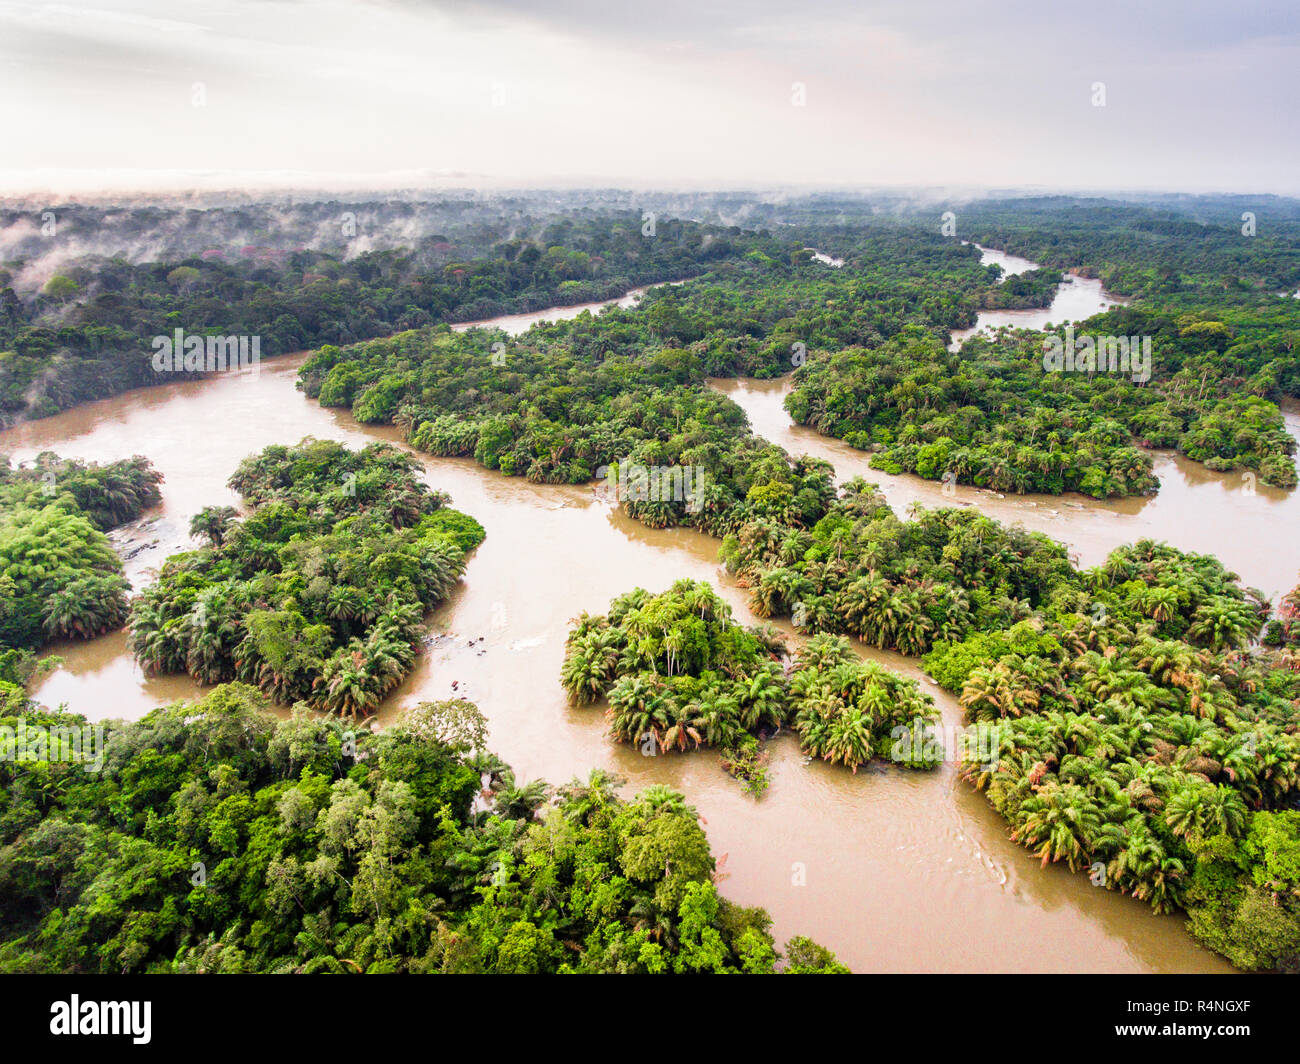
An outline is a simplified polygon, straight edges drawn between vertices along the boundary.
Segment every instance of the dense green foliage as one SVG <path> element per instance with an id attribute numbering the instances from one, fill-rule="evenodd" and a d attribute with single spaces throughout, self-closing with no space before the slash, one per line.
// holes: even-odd
<path id="1" fill-rule="evenodd" d="M 1300 286 L 1300 219 L 1289 205 L 1270 203 L 1257 237 L 1243 234 L 1241 211 L 1260 211 L 1259 203 L 1224 199 L 1165 207 L 1047 198 L 971 204 L 961 212 L 963 232 L 975 241 L 1041 262 L 1046 269 L 1010 278 L 984 295 L 983 306 L 1047 305 L 1044 299 L 1018 301 L 1021 291 L 1038 293 L 1055 270 L 1074 269 L 1133 301 L 1090 319 L 1079 331 L 1091 335 L 1151 338 L 1153 380 L 1137 387 L 1129 375 L 1044 372 L 1042 333 L 1006 331 L 996 337 L 976 336 L 955 356 L 919 330 L 888 343 L 865 340 L 829 345 L 817 344 L 787 404 L 795 420 L 877 453 L 877 468 L 1011 491 L 1080 491 L 1098 497 L 1140 494 L 1155 488 L 1149 460 L 1131 445 L 1175 448 L 1217 470 L 1256 470 L 1267 484 L 1295 487 L 1294 442 L 1286 432 L 1274 400 L 1300 394 L 1300 303 L 1287 297 Z M 826 226 L 820 244 L 841 254 L 854 228 Z"/>
<path id="2" fill-rule="evenodd" d="M 1300 646 L 1300 584 L 1282 598 L 1277 610 L 1277 615 L 1268 622 L 1262 641 L 1271 646 Z"/>
<path id="3" fill-rule="evenodd" d="M 1113 387 L 1095 405 L 1151 446 L 1174 447 L 1215 469 L 1256 469 L 1267 483 L 1295 487 L 1294 449 L 1271 402 L 1284 396 L 1300 397 L 1300 302 L 1290 297 L 1300 286 L 1300 220 L 1292 204 L 1267 197 L 1251 199 L 1224 197 L 1160 207 L 1054 198 L 974 204 L 966 218 L 975 239 L 1055 268 L 1070 269 L 1101 280 L 1107 289 L 1132 301 L 1089 320 L 1087 331 L 1100 335 L 1152 337 L 1154 389 Z M 1009 366 L 1016 357 L 1017 376 L 1029 371 L 1028 392 L 1023 386 L 1012 389 L 1019 401 L 1036 407 L 1049 405 L 1035 392 L 1032 353 L 1042 351 L 1037 335 L 1027 346 L 1023 337 L 1007 339 L 1001 361 Z M 972 357 L 982 361 L 988 353 L 979 348 Z"/>
<path id="4" fill-rule="evenodd" d="M 681 500 L 631 501 L 628 512 L 656 527 L 686 522 L 715 533 L 790 497 L 807 512 L 821 504 L 806 495 L 814 464 L 804 462 L 791 473 L 784 455 L 748 433 L 742 410 L 707 386 L 708 377 L 739 374 L 768 377 L 788 371 L 811 347 L 893 337 L 912 324 L 940 330 L 972 322 L 983 293 L 993 287 L 997 273 L 979 266 L 975 249 L 885 225 L 880 232 L 863 233 L 854 247 L 862 266 L 828 270 L 796 242 L 757 237 L 743 263 L 721 263 L 705 277 L 682 286 L 654 289 L 636 306 L 534 327 L 516 339 L 487 330 L 458 335 L 446 329 L 426 329 L 344 348 L 325 346 L 301 367 L 301 387 L 324 405 L 348 407 L 362 421 L 398 424 L 413 447 L 436 454 L 473 456 L 485 466 L 540 482 L 586 482 L 622 462 L 649 468 L 692 468 L 705 473 L 704 501 L 694 512 Z"/>
<path id="5" fill-rule="evenodd" d="M 1044 268 L 1006 278 L 979 263 L 975 247 L 937 235 L 931 221 L 904 210 L 889 216 L 868 201 L 821 203 L 815 198 L 786 205 L 778 234 L 660 218 L 647 230 L 637 213 L 493 217 L 491 210 L 438 209 L 456 234 L 428 234 L 404 247 L 350 256 L 294 246 L 204 252 L 135 266 L 120 259 L 87 259 L 51 279 L 40 294 L 18 295 L 0 283 L 0 418 L 40 414 L 159 379 L 149 364 L 149 339 L 181 327 L 191 332 L 261 336 L 264 354 L 385 337 L 436 323 L 606 298 L 637 284 L 704 273 L 707 282 L 657 296 L 603 324 L 559 324 L 524 346 L 518 366 L 473 382 L 469 398 L 448 399 L 444 375 L 409 363 L 442 359 L 442 343 L 426 339 L 319 356 L 303 382 L 328 405 L 351 405 L 363 420 L 393 421 L 404 407 L 429 450 L 461 453 L 497 454 L 502 417 L 528 442 L 506 456 L 506 471 L 576 477 L 582 458 L 565 470 L 548 451 L 594 449 L 569 438 L 582 422 L 552 412 L 574 387 L 606 421 L 615 419 L 608 382 L 593 395 L 571 376 L 610 357 L 655 354 L 657 373 L 618 382 L 638 405 L 670 383 L 688 385 L 717 374 L 773 375 L 813 358 L 792 401 L 797 419 L 881 452 L 880 468 L 956 478 L 1005 490 L 1084 491 L 1099 497 L 1148 492 L 1155 484 L 1134 440 L 1175 447 L 1217 469 L 1256 469 L 1268 483 L 1292 486 L 1291 444 L 1271 401 L 1300 393 L 1300 303 L 1276 297 L 1295 290 L 1300 269 L 1300 221 L 1278 205 L 1258 237 L 1245 237 L 1227 199 L 1163 207 L 1050 198 L 972 204 L 962 212 L 964 235 L 1040 260 Z M 976 310 L 1046 306 L 1067 267 L 1097 277 L 1134 302 L 1088 323 L 1097 334 L 1152 337 L 1156 380 L 1150 388 L 1070 373 L 1043 380 L 1038 336 L 974 341 L 958 365 L 933 342 L 974 321 Z M 282 226 L 287 232 L 321 231 L 324 205 L 303 205 Z M 803 249 L 809 242 L 844 258 L 842 269 L 827 269 Z M 377 213 L 399 214 L 410 228 L 412 211 L 389 204 Z M 163 247 L 191 247 L 194 241 L 167 237 Z M 951 451 L 959 468 L 934 471 Z"/>
<path id="6" fill-rule="evenodd" d="M 921 692 L 916 682 L 857 656 L 846 638 L 823 633 L 811 638 L 800 647 L 789 685 L 793 722 L 805 751 L 832 763 L 844 765 L 856 773 L 858 766 L 873 757 L 884 757 L 911 768 L 933 768 L 936 763 L 922 745 L 913 745 L 912 738 L 922 736 L 939 718 L 930 696 Z"/>
<path id="7" fill-rule="evenodd" d="M 1211 347 L 1229 344 L 1232 335 L 1223 324 L 1183 319 L 1182 327 L 1129 308 L 1090 319 L 1088 334 L 1152 336 L 1154 380 L 1143 386 L 1124 375 L 1052 371 L 1043 367 L 1043 333 L 1021 330 L 967 340 L 960 353 L 948 352 L 936 337 L 917 328 L 874 349 L 849 348 L 816 357 L 795 373 L 796 386 L 785 404 L 795 420 L 873 453 L 872 466 L 893 474 L 904 472 L 1003 491 L 1059 494 L 1074 490 L 1097 498 L 1141 494 L 1157 489 L 1150 456 L 1133 445 L 1174 448 L 1216 470 L 1255 469 L 1265 483 L 1294 488 L 1297 482 L 1293 453 L 1296 447 L 1275 404 L 1261 397 L 1269 389 L 1241 381 Z M 1204 357 L 1186 357 L 1193 348 Z"/>
<path id="8" fill-rule="evenodd" d="M 132 602 L 129 643 L 138 660 L 152 672 L 184 671 L 203 684 L 237 679 L 254 684 L 282 704 L 305 700 L 317 708 L 355 716 L 369 714 L 411 668 L 420 645 L 423 613 L 445 598 L 457 583 L 467 553 L 481 542 L 484 531 L 471 517 L 444 509 L 447 497 L 430 491 L 419 478 L 419 462 L 391 445 L 375 443 L 356 453 L 332 442 L 306 440 L 294 448 L 277 444 L 242 462 L 229 482 L 252 510 L 243 520 L 211 507 L 196 517 L 192 529 L 209 537 L 209 547 L 168 558 L 155 582 Z"/>
<path id="9" fill-rule="evenodd" d="M 983 305 L 987 310 L 1012 310 L 1042 308 L 1049 306 L 1064 278 L 1060 271 L 1039 268 L 1004 277 L 997 286 L 992 288 L 985 294 Z"/>
<path id="10" fill-rule="evenodd" d="M 1045 197 L 972 203 L 963 214 L 964 230 L 978 243 L 994 246 L 1054 269 L 1072 270 L 1101 279 L 1108 290 L 1127 297 L 1190 307 L 1211 300 L 1224 304 L 1264 306 L 1256 298 L 1300 289 L 1300 215 L 1294 202 L 1261 195 L 1152 204 L 1065 197 Z M 1254 236 L 1243 231 L 1243 212 L 1257 217 Z"/>
<path id="11" fill-rule="evenodd" d="M 725 764 L 759 793 L 767 784 L 759 763 L 745 753 L 755 737 L 772 734 L 788 721 L 797 729 L 806 752 L 854 770 L 877 754 L 892 757 L 894 728 L 934 720 L 933 704 L 912 682 L 857 658 L 846 641 L 829 638 L 808 642 L 791 669 L 784 668 L 778 656 L 785 646 L 770 633 L 733 624 L 729 607 L 707 585 L 683 579 L 658 596 L 639 589 L 614 599 L 607 615 L 579 617 L 567 640 L 561 679 L 572 701 L 583 704 L 607 697 L 611 734 L 619 741 L 638 744 L 646 755 L 710 746 L 722 748 Z"/>
<path id="12" fill-rule="evenodd" d="M 695 357 L 680 349 L 664 349 L 647 362 L 613 357 L 595 366 L 565 352 L 515 353 L 504 367 L 494 367 L 489 349 L 493 334 L 477 332 L 466 336 L 437 331 L 409 334 L 348 350 L 346 360 L 334 363 L 340 351 L 326 347 L 303 368 L 308 380 L 321 379 L 322 402 L 349 403 L 362 420 L 395 420 L 414 447 L 439 455 L 471 455 L 487 467 L 542 483 L 586 483 L 623 462 L 648 469 L 699 469 L 703 484 L 699 500 L 664 498 L 630 499 L 628 512 L 656 528 L 685 522 L 712 532 L 724 528 L 744 511 L 765 512 L 774 504 L 815 510 L 831 486 L 823 464 L 804 459 L 792 464 L 783 451 L 749 434 L 740 407 L 702 384 L 679 384 L 699 371 L 684 369 Z M 413 368 L 399 378 L 383 377 L 368 385 L 355 370 L 374 356 L 378 373 L 396 359 Z M 418 405 L 402 397 L 410 393 L 421 395 Z"/>
<path id="13" fill-rule="evenodd" d="M 874 452 L 878 468 L 1010 491 L 1082 492 L 1101 498 L 1155 491 L 1151 460 L 1136 444 L 1175 448 L 1215 469 L 1251 469 L 1270 485 L 1295 486 L 1294 446 L 1273 400 L 1300 391 L 1300 307 L 1269 295 L 1224 315 L 1208 289 L 1174 308 L 1143 292 L 1135 303 L 1089 320 L 1086 334 L 1150 338 L 1152 380 L 1135 384 L 1131 374 L 1045 371 L 1042 333 L 1015 331 L 970 339 L 958 355 L 944 347 L 951 329 L 972 324 L 977 309 L 1046 305 L 1061 277 L 1050 268 L 1000 280 L 998 268 L 978 266 L 976 248 L 891 221 L 872 220 L 861 227 L 808 231 L 783 243 L 758 233 L 742 262 L 723 262 L 689 285 L 652 292 L 636 307 L 536 327 L 513 341 L 499 334 L 458 337 L 427 330 L 342 349 L 330 346 L 317 353 L 301 372 L 304 390 L 327 406 L 349 406 L 360 420 L 400 424 L 412 444 L 431 453 L 473 455 L 490 467 L 540 480 L 584 480 L 640 448 L 642 465 L 684 463 L 680 436 L 692 437 L 710 419 L 736 437 L 737 415 L 701 390 L 710 375 L 772 376 L 796 367 L 796 386 L 787 404 L 795 420 Z M 801 248 L 809 238 L 832 246 L 845 265 L 828 269 Z"/>
<path id="14" fill-rule="evenodd" d="M 1071 568 L 1064 547 L 1041 534 L 1006 527 L 970 509 L 921 510 L 915 521 L 899 521 L 875 486 L 854 477 L 811 528 L 764 517 L 748 521 L 723 541 L 722 558 L 741 585 L 749 589 L 751 607 L 758 616 L 792 616 L 797 627 L 809 631 L 854 634 L 879 648 L 921 656 L 939 639 L 959 639 L 970 632 L 1009 625 L 1037 607 Z"/>
<path id="15" fill-rule="evenodd" d="M 723 554 L 760 616 L 792 616 L 800 630 L 819 633 L 802 646 L 790 694 L 848 692 L 847 703 L 866 708 L 836 665 L 868 670 L 831 633 L 853 634 L 880 647 L 924 655 L 926 671 L 959 696 L 971 722 L 996 727 L 994 760 L 970 758 L 964 772 L 1012 825 L 1014 837 L 1044 859 L 1087 870 L 1096 882 L 1148 901 L 1159 911 L 1186 909 L 1201 940 L 1245 967 L 1295 966 L 1300 958 L 1300 897 L 1285 877 L 1261 871 L 1267 850 L 1251 840 L 1257 815 L 1273 834 L 1300 831 L 1295 804 L 1300 785 L 1300 661 L 1295 654 L 1300 589 L 1287 596 L 1268 629 L 1277 651 L 1251 650 L 1270 613 L 1262 594 L 1242 587 L 1215 559 L 1144 541 L 1116 550 L 1098 569 L 1076 570 L 1059 544 L 962 509 L 919 510 L 914 520 L 899 521 L 872 486 L 853 480 L 811 529 L 769 520 L 749 521 L 724 541 Z M 830 715 L 824 732 L 835 736 L 831 751 L 849 749 L 853 734 L 872 752 L 912 716 L 929 722 L 923 706 L 879 718 L 883 733 L 853 732 L 841 705 Z M 794 717 L 806 747 L 827 756 L 815 722 Z M 800 677 L 807 663 L 822 662 L 829 679 Z M 876 694 L 882 706 L 908 704 L 895 691 Z"/>
<path id="16" fill-rule="evenodd" d="M 683 579 L 658 596 L 639 588 L 615 599 L 606 615 L 581 614 L 568 634 L 561 680 L 572 701 L 584 705 L 606 697 L 611 734 L 619 741 L 637 744 L 646 755 L 711 746 L 722 749 L 724 758 L 757 794 L 767 786 L 762 762 L 753 757 L 753 737 L 778 730 L 786 715 L 785 681 L 777 653 L 784 648 L 776 633 L 744 628 L 732 623 L 730 607 L 706 584 Z"/>
<path id="17" fill-rule="evenodd" d="M 1007 629 L 938 645 L 924 663 L 943 685 L 958 692 L 970 719 L 999 724 L 997 763 L 967 764 L 965 774 L 1013 826 L 1013 837 L 1043 859 L 1088 869 L 1094 883 L 1147 900 L 1158 912 L 1186 908 L 1197 936 L 1244 968 L 1300 967 L 1300 879 L 1273 867 L 1300 832 L 1300 813 L 1293 810 L 1300 779 L 1300 671 L 1291 657 L 1248 650 L 1268 610 L 1255 593 L 1242 591 L 1216 560 L 1145 541 L 1114 551 L 1104 565 L 1058 585 L 1035 615 Z M 1275 852 L 1263 840 L 1264 834 L 1286 843 Z"/>
<path id="18" fill-rule="evenodd" d="M 384 733 L 344 731 L 340 723 L 301 711 L 280 722 L 264 712 L 258 691 L 237 683 L 218 688 L 200 702 L 159 708 L 137 723 L 108 723 L 102 772 L 60 761 L 0 762 L 0 972 L 275 972 L 630 973 L 773 972 L 778 961 L 765 911 L 734 905 L 719 896 L 713 884 L 714 861 L 696 813 L 678 794 L 656 786 L 625 802 L 614 794 L 618 780 L 597 772 L 554 792 L 540 781 L 520 788 L 508 768 L 480 748 L 485 725 L 469 702 L 424 703 Z M 789 943 L 790 971 L 845 971 L 829 952 L 800 937 Z M 82 718 L 26 710 L 28 723 L 78 725 Z"/>
<path id="19" fill-rule="evenodd" d="M 89 638 L 121 626 L 126 617 L 128 584 L 122 576 L 121 562 L 104 532 L 135 519 L 161 499 L 157 485 L 163 478 L 141 456 L 105 465 L 87 464 L 43 452 L 30 467 L 11 468 L 7 459 L 0 468 L 0 652 L 31 650 L 54 638 Z M 0 679 L 13 683 L 20 679 L 12 668 L 0 670 Z"/>
<path id="20" fill-rule="evenodd" d="M 163 478 L 142 455 L 104 465 L 61 458 L 50 452 L 41 452 L 30 465 L 11 470 L 7 462 L 0 469 L 0 504 L 4 509 L 33 508 L 55 505 L 71 512 L 80 511 L 99 531 L 108 531 L 137 519 L 145 511 L 161 502 L 159 486 Z"/>

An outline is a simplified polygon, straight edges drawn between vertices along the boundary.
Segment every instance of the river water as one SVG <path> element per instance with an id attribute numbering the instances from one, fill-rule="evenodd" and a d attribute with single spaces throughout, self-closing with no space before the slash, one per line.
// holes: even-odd
<path id="1" fill-rule="evenodd" d="M 586 312 L 596 313 L 608 306 L 627 308 L 634 306 L 650 288 L 661 285 L 650 285 L 631 289 L 619 299 L 547 308 L 539 311 L 500 316 L 490 319 L 452 324 L 453 331 L 464 331 L 477 327 L 490 327 L 500 329 L 512 336 L 520 335 L 537 323 L 570 320 Z M 663 286 L 669 287 L 685 284 L 686 280 L 666 282 Z"/>
<path id="2" fill-rule="evenodd" d="M 857 971 L 1004 971 L 1175 972 L 1231 970 L 1184 933 L 1181 917 L 1154 917 L 1145 905 L 1097 888 L 1059 866 L 1040 868 L 981 797 L 959 781 L 951 764 L 923 774 L 873 764 L 856 774 L 804 760 L 792 735 L 771 742 L 771 790 L 757 802 L 722 772 L 713 753 L 648 757 L 608 740 L 599 710 L 569 708 L 558 680 L 568 622 L 581 611 L 603 612 L 611 598 L 637 585 L 658 592 L 682 576 L 714 582 L 745 624 L 753 622 L 744 597 L 716 563 L 718 541 L 686 529 L 648 530 L 582 486 L 539 486 L 482 469 L 468 460 L 420 456 L 434 485 L 483 524 L 488 536 L 468 564 L 462 587 L 430 619 L 437 637 L 378 715 L 382 725 L 419 701 L 463 695 L 476 701 L 490 722 L 490 745 L 526 780 L 543 777 L 556 784 L 600 766 L 623 774 L 633 789 L 660 782 L 683 791 L 701 814 L 720 866 L 720 888 L 729 898 L 769 909 L 777 939 L 811 934 Z M 25 461 L 43 449 L 98 462 L 143 453 L 165 474 L 161 506 L 115 536 L 136 587 L 168 554 L 193 547 L 186 534 L 189 517 L 204 505 L 238 502 L 225 483 L 241 459 L 273 442 L 295 442 L 308 434 L 357 446 L 376 439 L 398 440 L 395 429 L 357 424 L 347 412 L 322 409 L 293 389 L 300 355 L 263 362 L 258 375 L 228 376 L 132 392 L 0 433 L 0 450 Z M 1248 500 L 1231 484 L 1178 459 L 1161 457 L 1162 496 L 1117 504 L 1029 497 L 1003 499 L 958 487 L 956 500 L 1065 539 L 1090 562 L 1117 544 L 1145 533 L 1198 549 L 1220 548 L 1226 561 L 1269 590 L 1287 567 L 1255 555 L 1287 553 L 1293 542 L 1295 503 L 1264 488 Z M 187 677 L 146 678 L 132 661 L 121 633 L 54 648 L 66 661 L 38 690 L 39 699 L 99 718 L 140 716 L 160 703 L 202 693 Z M 757 431 L 792 449 L 830 457 L 841 479 L 859 472 L 881 482 L 896 508 L 913 500 L 953 502 L 925 481 L 870 472 L 862 453 L 791 425 L 780 404 L 788 382 L 717 382 L 747 409 Z M 861 649 L 867 655 L 923 682 L 952 726 L 961 724 L 961 709 L 902 656 Z"/>
<path id="3" fill-rule="evenodd" d="M 950 350 L 958 350 L 964 340 L 978 332 L 1006 326 L 1042 330 L 1052 325 L 1063 325 L 1067 322 L 1083 320 L 1123 300 L 1105 292 L 1099 280 L 1067 272 L 1050 306 L 1039 309 L 984 311 L 979 314 L 976 325 L 970 328 L 952 331 Z M 1003 278 L 1037 268 L 1037 264 L 1028 259 L 976 245 L 981 252 L 981 265 L 997 264 L 1003 268 Z"/>

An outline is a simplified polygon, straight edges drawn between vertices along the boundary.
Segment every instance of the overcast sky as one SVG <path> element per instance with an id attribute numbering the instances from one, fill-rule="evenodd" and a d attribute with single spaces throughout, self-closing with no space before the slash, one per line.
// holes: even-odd
<path id="1" fill-rule="evenodd" d="M 661 0 L 637 5 L 611 0 L 99 0 L 0 0 L 0 190 L 67 191 L 136 186 L 447 182 L 460 185 L 600 184 L 747 187 L 795 184 L 1039 187 L 1300 192 L 1300 4 L 1285 2 L 977 0 Z"/>

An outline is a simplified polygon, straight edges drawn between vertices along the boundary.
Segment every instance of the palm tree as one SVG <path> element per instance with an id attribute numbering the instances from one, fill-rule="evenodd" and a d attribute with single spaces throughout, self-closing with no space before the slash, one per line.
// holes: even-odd
<path id="1" fill-rule="evenodd" d="M 889 685 L 878 677 L 872 677 L 863 684 L 861 693 L 857 700 L 858 707 L 870 716 L 875 730 L 882 729 L 884 725 L 890 723 L 896 703 Z"/>
<path id="2" fill-rule="evenodd" d="M 163 604 L 146 593 L 132 604 L 130 626 L 128 633 L 128 647 L 148 674 L 161 674 L 183 671 L 186 665 L 185 644 L 177 635 L 180 626 L 173 622 L 169 622 Z"/>
<path id="3" fill-rule="evenodd" d="M 1295 789 L 1300 781 L 1300 754 L 1294 737 L 1282 734 L 1273 728 L 1262 729 L 1255 744 L 1258 763 L 1257 781 L 1267 804 L 1278 804 Z"/>
<path id="4" fill-rule="evenodd" d="M 1182 862 L 1169 856 L 1158 840 L 1151 834 L 1144 821 L 1135 820 L 1129 830 L 1125 845 L 1108 864 L 1108 878 L 1122 889 L 1140 899 L 1150 901 L 1155 912 L 1167 912 L 1177 907 L 1182 897 L 1182 881 L 1186 873 Z"/>
<path id="5" fill-rule="evenodd" d="M 662 746 L 663 700 L 664 685 L 662 681 L 648 674 L 634 674 L 620 678 L 609 693 L 609 708 L 606 712 L 614 736 L 621 741 L 632 743 L 639 742 L 648 737 L 652 738 L 657 748 Z"/>
<path id="6" fill-rule="evenodd" d="M 200 510 L 190 521 L 189 534 L 193 537 L 206 539 L 211 547 L 220 548 L 223 544 L 230 527 L 238 517 L 238 510 L 230 506 L 207 506 Z"/>
<path id="7" fill-rule="evenodd" d="M 1260 626 L 1258 618 L 1247 605 L 1216 595 L 1211 601 L 1200 606 L 1194 613 L 1192 623 L 1188 630 L 1188 638 L 1216 650 L 1246 646 Z"/>
<path id="8" fill-rule="evenodd" d="M 1218 784 L 1206 798 L 1204 815 L 1206 827 L 1216 833 L 1236 837 L 1242 834 L 1246 823 L 1247 811 L 1241 795 L 1236 789 Z"/>
<path id="9" fill-rule="evenodd" d="M 1169 622 L 1177 615 L 1179 602 L 1178 590 L 1169 586 L 1154 586 L 1146 589 L 1140 596 L 1141 607 L 1144 615 L 1162 624 Z"/>
<path id="10" fill-rule="evenodd" d="M 848 630 L 866 639 L 873 628 L 873 620 L 881 604 L 889 598 L 890 584 L 874 569 L 842 588 L 836 600 L 836 612 L 843 619 Z"/>
<path id="11" fill-rule="evenodd" d="M 662 745 L 665 751 L 675 748 L 680 751 L 686 750 L 688 741 L 692 743 L 694 748 L 698 748 L 703 740 L 701 730 L 707 727 L 705 719 L 698 714 L 699 704 L 693 701 L 673 707 L 670 722 L 663 732 Z"/>
<path id="12" fill-rule="evenodd" d="M 560 808 L 566 820 L 582 826 L 588 826 L 596 814 L 602 810 L 610 808 L 616 799 L 617 790 L 625 782 L 623 778 L 602 769 L 592 769 L 586 782 L 574 778 L 570 783 L 559 788 Z"/>
<path id="13" fill-rule="evenodd" d="M 119 627 L 126 621 L 128 614 L 126 593 L 130 588 L 125 579 L 114 574 L 84 576 L 70 582 L 63 588 L 47 597 L 42 606 L 42 626 L 48 638 L 92 638 Z"/>
<path id="14" fill-rule="evenodd" d="M 789 568 L 778 568 L 762 571 L 751 591 L 751 607 L 757 616 L 766 618 L 778 614 L 789 613 L 800 598 L 812 590 L 810 583 L 799 571 Z"/>
<path id="15" fill-rule="evenodd" d="M 186 672 L 201 684 L 216 684 L 233 677 L 233 670 L 220 627 L 210 624 L 194 629 L 190 638 L 186 658 Z"/>
<path id="16" fill-rule="evenodd" d="M 845 765 L 855 774 L 858 767 L 872 757 L 870 718 L 855 707 L 847 707 L 829 721 L 829 731 L 820 754 L 824 760 Z"/>
<path id="17" fill-rule="evenodd" d="M 715 684 L 704 688 L 687 710 L 696 730 L 703 729 L 704 742 L 711 746 L 726 748 L 732 746 L 741 734 L 739 703 L 734 695 Z"/>
<path id="18" fill-rule="evenodd" d="M 336 584 L 329 589 L 324 614 L 332 620 L 346 622 L 358 619 L 362 614 L 366 605 L 363 593 L 356 587 L 345 584 Z"/>
<path id="19" fill-rule="evenodd" d="M 1143 672 L 1118 666 L 1110 660 L 1091 653 L 1079 659 L 1072 665 L 1073 671 L 1082 672 L 1082 687 L 1099 703 L 1112 702 L 1139 710 L 1148 711 L 1167 701 L 1169 694 L 1154 686 Z"/>
<path id="20" fill-rule="evenodd" d="M 671 951 L 677 944 L 677 927 L 674 912 L 669 908 L 661 908 L 652 896 L 644 894 L 637 894 L 628 910 L 628 916 L 634 930 L 643 931 L 653 940 Z"/>
<path id="21" fill-rule="evenodd" d="M 1097 808 L 1084 790 L 1080 786 L 1053 781 L 1042 785 L 1036 794 L 1025 800 L 1020 809 L 1023 819 L 1012 834 L 1012 839 L 1032 848 L 1037 847 L 1036 852 L 1044 866 L 1050 861 L 1065 860 L 1071 871 L 1076 871 L 1086 860 L 1091 851 L 1092 841 L 1100 830 L 1101 821 Z"/>
<path id="22" fill-rule="evenodd" d="M 898 613 L 895 641 L 897 648 L 901 653 L 911 656 L 921 656 L 928 651 L 930 644 L 930 637 L 934 627 L 933 622 L 924 610 L 918 592 L 909 588 L 895 596 Z"/>
<path id="23" fill-rule="evenodd" d="M 1188 784 L 1175 791 L 1170 797 L 1165 806 L 1165 822 L 1175 836 L 1184 839 L 1203 836 L 1206 819 L 1203 791 L 1209 789 L 1199 785 Z"/>
<path id="24" fill-rule="evenodd" d="M 964 684 L 959 701 L 973 719 L 986 720 L 992 717 L 1017 717 L 1037 709 L 1040 699 L 1038 691 L 1020 674 L 1000 662 L 992 667 L 980 667 L 973 670 Z"/>
<path id="25" fill-rule="evenodd" d="M 751 731 L 763 725 L 779 727 L 784 718 L 786 695 L 779 665 L 768 661 L 749 676 L 740 678 L 737 686 L 742 726 Z"/>
<path id="26" fill-rule="evenodd" d="M 804 671 L 819 670 L 854 661 L 856 657 L 852 650 L 848 640 L 842 636 L 820 634 L 809 639 L 798 649 L 798 669 Z"/>
<path id="27" fill-rule="evenodd" d="M 1188 689 L 1200 660 L 1195 650 L 1180 640 L 1156 640 L 1148 639 L 1141 642 L 1135 649 L 1140 656 L 1136 667 L 1146 672 L 1160 684 Z"/>
<path id="28" fill-rule="evenodd" d="M 507 768 L 493 778 L 491 789 L 496 793 L 493 807 L 496 814 L 506 819 L 517 820 L 531 820 L 536 810 L 546 802 L 550 795 L 549 785 L 542 779 L 534 780 L 521 787 L 517 784 L 513 771 Z"/>
<path id="29" fill-rule="evenodd" d="M 368 671 L 366 649 L 358 640 L 353 640 L 347 648 L 341 648 L 327 662 L 313 685 L 317 690 L 315 701 L 319 708 L 354 718 L 370 714 L 378 705 L 381 695 L 375 677 Z"/>
<path id="30" fill-rule="evenodd" d="M 881 602 L 867 621 L 867 627 L 871 634 L 870 641 L 879 649 L 888 649 L 894 646 L 898 637 L 904 626 L 912 617 L 914 604 L 905 591 L 896 591 Z"/>
<path id="31" fill-rule="evenodd" d="M 589 703 L 604 695 L 617 670 L 621 651 L 621 637 L 618 630 L 611 628 L 589 632 L 575 640 L 571 636 L 566 651 L 561 674 L 562 683 L 572 702 L 580 705 Z"/>

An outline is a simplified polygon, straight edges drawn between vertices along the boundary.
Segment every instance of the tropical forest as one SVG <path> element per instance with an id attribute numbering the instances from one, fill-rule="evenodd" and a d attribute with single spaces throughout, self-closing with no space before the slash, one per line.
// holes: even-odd
<path id="1" fill-rule="evenodd" d="M 0 218 L 0 540 L 0 973 L 804 974 L 902 970 L 1300 972 L 1300 490 L 1300 203 L 1270 200 L 1267 227 L 1246 238 L 1233 196 L 983 196 L 955 206 L 956 230 L 929 203 L 824 192 L 790 198 L 571 192 L 122 208 L 76 203 L 62 210 L 71 251 L 54 264 L 20 203 Z M 259 338 L 255 365 L 158 369 L 156 338 L 208 349 L 239 336 Z M 974 916 L 906 942 L 908 913 L 941 911 L 956 891 Z"/>

